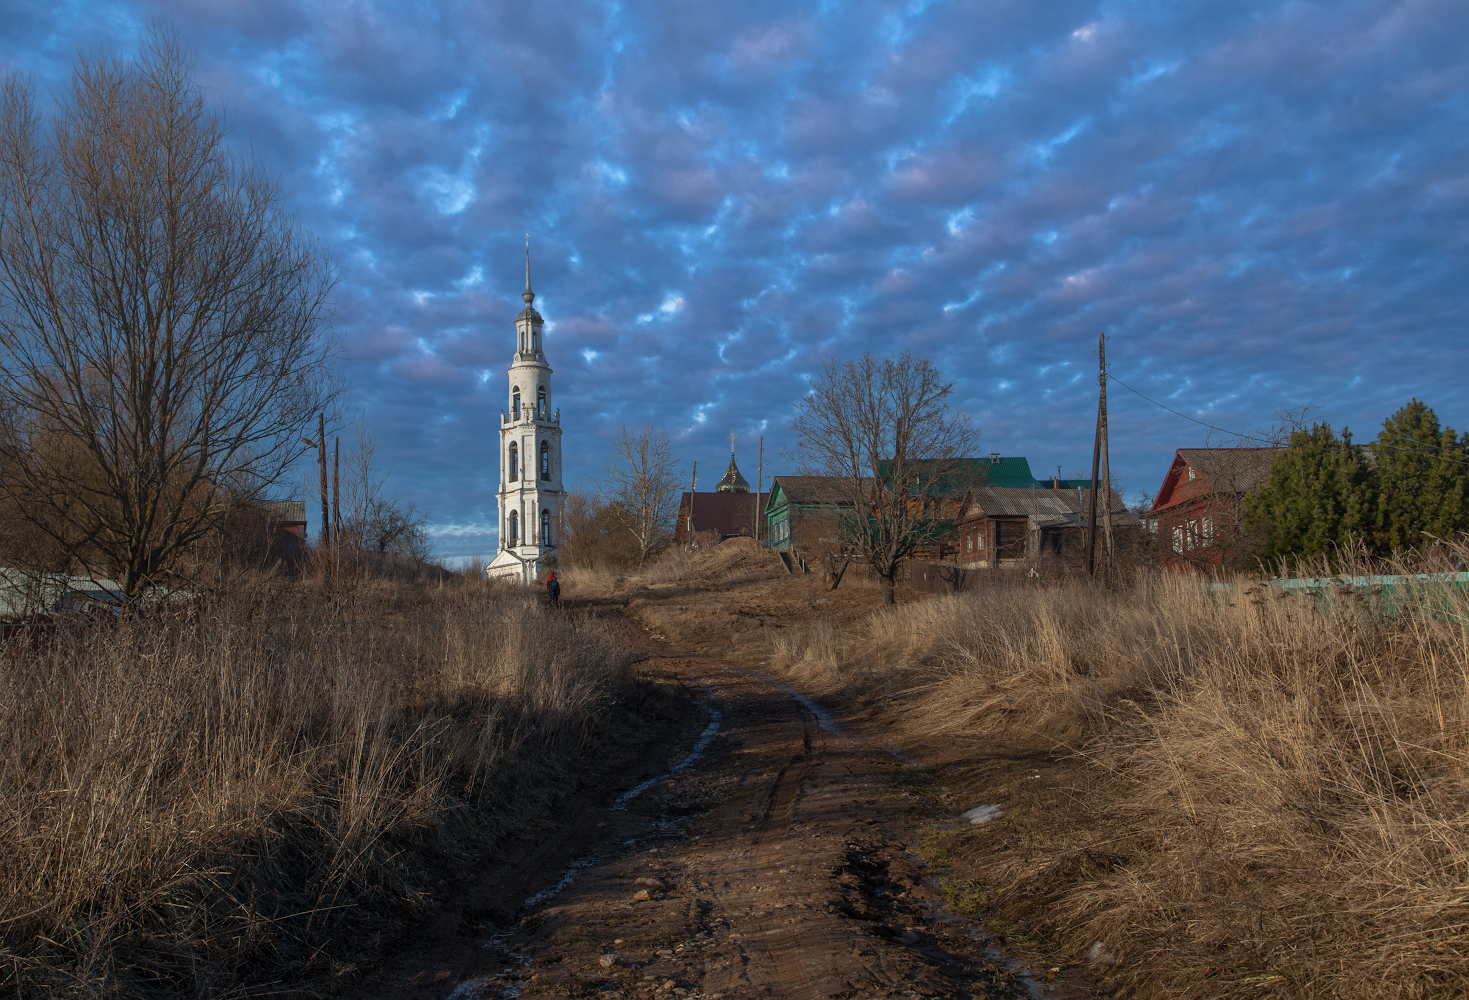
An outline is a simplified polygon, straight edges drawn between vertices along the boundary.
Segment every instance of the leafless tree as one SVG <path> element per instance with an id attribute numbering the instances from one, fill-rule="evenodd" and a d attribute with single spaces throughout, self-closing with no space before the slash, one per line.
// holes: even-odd
<path id="1" fill-rule="evenodd" d="M 251 502 L 279 483 L 299 456 L 301 431 L 332 395 L 331 346 L 323 335 L 333 271 L 319 247 L 282 211 L 280 188 L 255 161 L 228 150 L 221 113 L 207 106 L 175 34 L 155 26 L 132 61 L 82 56 L 54 115 L 45 122 L 29 84 L 13 76 L 0 85 L 0 412 L 0 493 L 25 512 L 30 524 L 62 546 L 74 564 L 115 574 L 128 601 L 180 563 L 180 557 L 239 505 Z"/>
<path id="2" fill-rule="evenodd" d="M 811 391 L 799 402 L 792 428 L 797 438 L 795 458 L 807 474 L 838 478 L 846 510 L 845 540 L 879 579 L 883 604 L 894 602 L 894 587 L 903 564 L 919 547 L 932 542 L 939 524 L 971 483 L 961 481 L 967 467 L 962 461 L 977 439 L 966 415 L 951 412 L 948 403 L 953 387 L 928 360 L 907 353 L 882 360 L 869 352 L 851 361 L 828 361 L 810 382 Z"/>
<path id="3" fill-rule="evenodd" d="M 566 567 L 589 569 L 595 565 L 597 552 L 602 535 L 598 521 L 603 512 L 603 505 L 595 498 L 580 490 L 574 490 L 567 493 L 561 507 L 560 541 L 559 550 L 565 560 Z"/>
<path id="4" fill-rule="evenodd" d="M 333 543 L 336 549 L 379 555 L 398 554 L 420 562 L 428 557 L 429 542 L 426 530 L 428 516 L 418 510 L 416 506 L 389 492 L 387 487 L 390 470 L 378 463 L 376 440 L 365 414 L 358 413 L 351 422 L 338 501 L 344 512 L 339 518 L 338 534 Z"/>
<path id="5" fill-rule="evenodd" d="M 671 540 L 680 498 L 681 479 L 678 462 L 672 454 L 669 436 L 664 430 L 646 424 L 634 431 L 624 426 L 614 447 L 614 457 L 597 489 L 605 508 L 605 515 L 611 518 L 636 541 L 639 566 Z"/>

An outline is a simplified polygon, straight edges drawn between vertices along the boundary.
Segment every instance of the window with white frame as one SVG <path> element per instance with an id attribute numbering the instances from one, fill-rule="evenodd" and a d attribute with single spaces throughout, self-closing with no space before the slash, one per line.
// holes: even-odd
<path id="1" fill-rule="evenodd" d="M 1182 526 L 1174 526 L 1172 529 L 1172 548 L 1175 553 L 1183 553 L 1184 549 L 1184 530 Z"/>
<path id="2" fill-rule="evenodd" d="M 1213 544 L 1214 538 L 1214 524 L 1212 516 L 1201 518 L 1201 538 L 1203 546 L 1209 546 Z"/>

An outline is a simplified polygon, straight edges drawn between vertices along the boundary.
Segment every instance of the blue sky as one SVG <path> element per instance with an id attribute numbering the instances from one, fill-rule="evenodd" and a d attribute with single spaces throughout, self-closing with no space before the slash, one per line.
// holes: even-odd
<path id="1" fill-rule="evenodd" d="M 1307 404 L 1366 439 L 1389 412 L 1416 395 L 1456 428 L 1469 426 L 1465 292 L 1469 287 L 1469 5 L 1453 1 L 1300 3 L 766 2 L 298 3 L 290 0 L 55 3 L 10 0 L 1 16 L 0 62 L 51 90 L 63 85 L 76 51 L 104 44 L 129 53 L 151 17 L 167 18 L 194 50 L 199 80 L 284 182 L 291 206 L 343 265 L 335 322 L 356 404 L 367 407 L 398 491 L 432 514 L 437 551 L 448 558 L 493 551 L 496 431 L 513 340 L 527 231 L 573 483 L 600 470 L 619 424 L 651 422 L 669 429 L 679 455 L 714 482 L 736 428 L 742 470 L 753 480 L 756 434 L 765 434 L 766 475 L 788 471 L 789 417 L 809 372 L 826 357 L 907 349 L 928 356 L 957 383 L 956 401 L 982 430 L 980 451 L 1029 456 L 1036 472 L 1088 467 L 1095 406 L 1095 338 L 1105 330 L 1114 375 L 1152 398 L 1222 428 L 1263 431 L 1281 409 Z M 1113 387 L 1113 463 L 1129 492 L 1156 490 L 1176 447 L 1203 445 L 1207 431 Z"/>

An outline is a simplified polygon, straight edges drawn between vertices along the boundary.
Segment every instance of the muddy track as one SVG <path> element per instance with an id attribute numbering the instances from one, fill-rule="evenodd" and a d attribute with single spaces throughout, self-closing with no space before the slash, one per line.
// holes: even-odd
<path id="1" fill-rule="evenodd" d="M 692 712 L 678 739 L 651 768 L 568 814 L 561 829 L 468 892 L 457 933 L 426 942 L 354 996 L 481 1000 L 551 996 L 675 998 L 929 996 L 952 998 L 1049 996 L 1062 1000 L 1098 995 L 1082 982 L 1037 975 L 999 951 L 983 928 L 947 913 L 929 874 L 905 846 L 921 812 L 923 774 L 880 744 L 845 733 L 815 704 L 774 679 L 655 643 L 625 619 L 620 625 L 650 653 L 642 669 L 686 689 Z"/>

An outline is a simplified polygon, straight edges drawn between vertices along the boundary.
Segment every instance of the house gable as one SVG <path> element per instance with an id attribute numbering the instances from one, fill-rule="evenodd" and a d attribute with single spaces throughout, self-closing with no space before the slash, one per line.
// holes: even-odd
<path id="1" fill-rule="evenodd" d="M 780 479 L 772 479 L 772 483 L 766 508 L 768 512 L 777 510 L 785 506 L 788 502 L 785 492 L 780 483 Z"/>
<path id="2" fill-rule="evenodd" d="M 1157 511 L 1164 509 L 1174 502 L 1177 488 L 1181 481 L 1186 482 L 1188 463 L 1177 450 L 1174 458 L 1150 510 Z"/>

